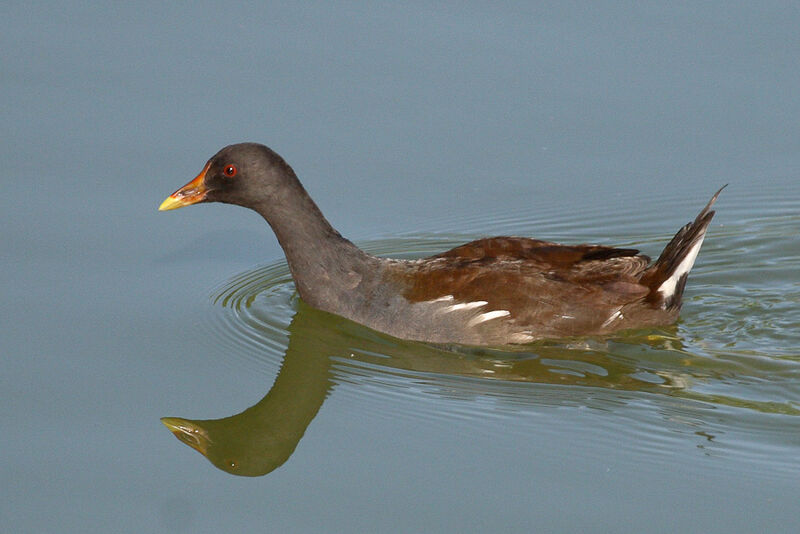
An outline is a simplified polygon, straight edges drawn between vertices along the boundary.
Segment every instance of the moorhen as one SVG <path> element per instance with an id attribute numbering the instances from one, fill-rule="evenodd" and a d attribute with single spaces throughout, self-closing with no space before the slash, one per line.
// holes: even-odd
<path id="1" fill-rule="evenodd" d="M 681 228 L 654 263 L 635 249 L 586 244 L 567 245 L 521 237 L 495 237 L 476 240 L 434 256 L 415 260 L 381 258 L 367 254 L 337 232 L 324 217 L 284 159 L 268 147 L 252 142 L 225 146 L 207 162 L 200 175 L 167 198 L 158 209 L 168 210 L 202 202 L 222 202 L 254 209 L 269 223 L 284 251 L 299 295 L 308 304 L 399 338 L 428 342 L 479 345 L 521 344 L 539 339 L 608 334 L 625 329 L 666 325 L 677 320 L 687 276 L 694 263 L 714 213 L 711 208 L 722 189 L 715 194 L 694 221 Z"/>

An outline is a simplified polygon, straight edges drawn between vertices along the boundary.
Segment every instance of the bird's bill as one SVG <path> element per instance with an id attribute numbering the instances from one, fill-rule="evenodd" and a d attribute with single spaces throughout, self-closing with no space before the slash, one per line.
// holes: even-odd
<path id="1" fill-rule="evenodd" d="M 159 207 L 159 211 L 171 210 L 198 203 L 204 201 L 208 191 L 205 185 L 204 179 L 209 167 L 208 163 L 198 176 L 165 199 Z"/>
<path id="2" fill-rule="evenodd" d="M 199 427 L 191 422 L 184 419 L 171 417 L 165 417 L 160 420 L 179 440 L 185 443 L 201 453 L 206 455 L 208 446 L 208 439 L 205 432 Z"/>

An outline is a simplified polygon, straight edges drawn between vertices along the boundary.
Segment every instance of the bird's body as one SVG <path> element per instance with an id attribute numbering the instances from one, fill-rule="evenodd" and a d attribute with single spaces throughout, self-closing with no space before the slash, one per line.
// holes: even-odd
<path id="1" fill-rule="evenodd" d="M 655 263 L 636 250 L 594 245 L 564 245 L 521 237 L 497 237 L 477 240 L 428 258 L 413 260 L 380 258 L 365 253 L 333 229 L 283 159 L 264 145 L 245 143 L 224 148 L 208 162 L 201 175 L 168 198 L 160 209 L 169 209 L 204 201 L 220 201 L 252 208 L 268 221 L 284 250 L 300 297 L 313 307 L 334 313 L 396 337 L 426 342 L 495 345 L 526 343 L 538 339 L 607 334 L 624 329 L 670 324 L 677 319 L 686 280 L 714 213 L 711 209 L 719 191 L 695 219 L 678 232 Z"/>

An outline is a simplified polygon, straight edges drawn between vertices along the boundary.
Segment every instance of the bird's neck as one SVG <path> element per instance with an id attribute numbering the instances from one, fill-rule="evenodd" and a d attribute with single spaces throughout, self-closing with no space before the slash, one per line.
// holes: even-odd
<path id="1" fill-rule="evenodd" d="M 339 234 L 329 223 L 297 179 L 293 175 L 290 187 L 282 189 L 279 197 L 253 207 L 271 226 L 286 256 L 291 273 L 301 298 L 313 307 L 341 314 L 342 300 L 351 299 L 352 291 L 369 271 L 368 265 L 376 260 Z"/>

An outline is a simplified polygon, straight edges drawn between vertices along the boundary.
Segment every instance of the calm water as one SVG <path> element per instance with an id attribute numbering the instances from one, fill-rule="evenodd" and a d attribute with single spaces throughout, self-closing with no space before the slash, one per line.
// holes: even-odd
<path id="1" fill-rule="evenodd" d="M 793 3 L 721 4 L 695 8 L 601 5 L 371 7 L 365 4 L 165 7 L 157 3 L 105 10 L 76 3 L 0 6 L 2 157 L 0 319 L 0 523 L 10 532 L 504 532 L 796 532 L 800 513 L 800 213 L 800 11 Z M 482 235 L 515 234 L 562 241 L 634 246 L 654 256 L 720 185 L 729 182 L 687 288 L 681 321 L 673 327 L 602 338 L 543 342 L 510 350 L 441 347 L 399 341 L 309 308 L 297 299 L 281 251 L 265 223 L 243 209 L 208 204 L 161 215 L 155 210 L 165 196 L 194 176 L 220 146 L 242 140 L 264 141 L 286 157 L 335 227 L 374 254 L 409 257 L 428 255 Z M 205 458 L 175 439 L 159 420 L 189 429 Z"/>

